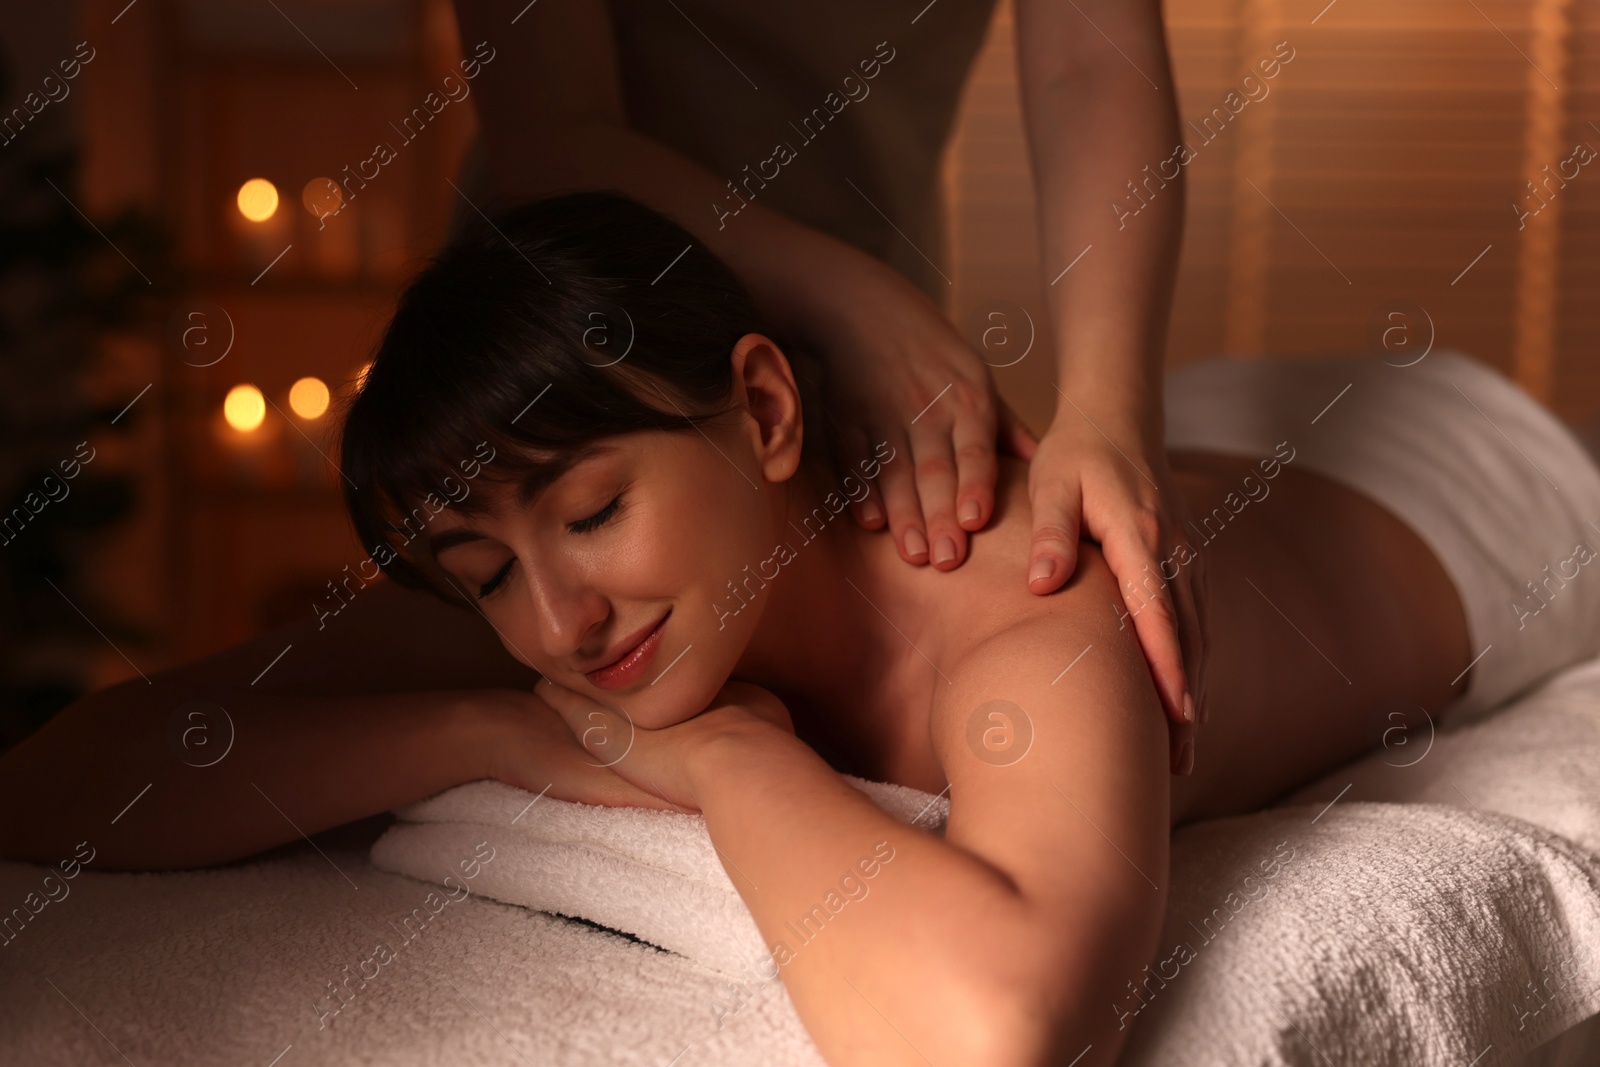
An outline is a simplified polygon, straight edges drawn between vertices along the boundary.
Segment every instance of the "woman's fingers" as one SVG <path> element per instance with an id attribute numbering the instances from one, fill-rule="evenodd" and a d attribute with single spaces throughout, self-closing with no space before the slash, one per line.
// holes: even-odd
<path id="1" fill-rule="evenodd" d="M 610 707 L 542 677 L 535 687 L 535 693 L 560 715 L 581 747 L 592 756 L 594 766 L 610 768 L 618 766 L 632 749 L 637 733 L 630 717 L 622 709 Z"/>
<path id="2" fill-rule="evenodd" d="M 672 803 L 636 785 L 601 764 L 580 743 L 566 717 L 537 692 L 515 694 L 517 730 L 499 750 L 492 777 L 539 795 L 573 802 L 609 806 L 637 806 L 676 811 Z M 576 706 L 564 701 L 569 708 Z"/>

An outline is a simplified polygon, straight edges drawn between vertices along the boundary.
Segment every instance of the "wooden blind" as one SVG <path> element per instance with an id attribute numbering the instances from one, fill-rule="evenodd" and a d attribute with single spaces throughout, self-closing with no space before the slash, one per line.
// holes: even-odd
<path id="1" fill-rule="evenodd" d="M 1188 216 L 1168 352 L 1169 366 L 1217 353 L 1285 359 L 1304 352 L 1369 349 L 1375 321 L 1403 306 L 1416 337 L 1465 351 L 1512 376 L 1572 423 L 1600 415 L 1600 160 L 1579 161 L 1600 148 L 1600 3 L 1582 0 L 1171 0 L 1166 11 L 1182 121 L 1199 124 L 1278 41 L 1288 41 L 1296 56 L 1270 84 L 1270 93 L 1242 109 L 1188 166 Z M 988 300 L 1011 299 L 1044 324 L 1045 299 L 1016 84 L 1012 10 L 1007 2 L 999 10 L 966 92 L 945 167 L 953 279 L 948 309 L 960 325 Z M 1008 397 L 1036 427 L 1049 418 L 1054 370 L 1046 335 L 1026 360 L 996 372 Z"/>

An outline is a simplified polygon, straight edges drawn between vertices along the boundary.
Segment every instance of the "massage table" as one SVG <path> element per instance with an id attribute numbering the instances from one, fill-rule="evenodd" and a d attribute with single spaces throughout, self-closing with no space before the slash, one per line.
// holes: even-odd
<path id="1" fill-rule="evenodd" d="M 561 815 L 563 802 L 544 798 L 515 827 L 426 820 L 430 801 L 213 870 L 116 874 L 83 863 L 62 897 L 37 904 L 48 867 L 0 862 L 0 908 L 29 911 L 0 941 L 0 1064 L 147 1065 L 588 1065 L 821 1065 L 780 981 L 735 974 L 594 923 L 493 899 L 527 893 L 619 902 L 648 882 L 589 883 L 569 855 L 541 868 L 538 848 L 504 836 L 492 860 L 473 861 L 476 843 Z M 1415 727 L 1262 812 L 1185 826 L 1173 835 L 1172 889 L 1152 993 L 1106 1005 L 1133 1028 L 1121 1063 L 1130 1066 L 1217 1064 L 1577 1067 L 1600 1059 L 1600 659 L 1573 665 L 1494 713 L 1439 729 Z M 509 884 L 543 869 L 545 882 L 532 889 Z M 608 808 L 566 814 L 606 821 Z"/>

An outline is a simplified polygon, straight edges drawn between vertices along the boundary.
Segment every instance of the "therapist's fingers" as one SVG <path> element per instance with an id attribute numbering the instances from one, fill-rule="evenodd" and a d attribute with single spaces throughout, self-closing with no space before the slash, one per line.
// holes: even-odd
<path id="1" fill-rule="evenodd" d="M 948 570 L 960 565 L 966 555 L 966 534 L 956 519 L 955 508 L 958 476 L 948 423 L 912 427 L 911 441 L 914 454 L 914 475 L 929 545 L 929 560 L 937 569 Z"/>
<path id="2" fill-rule="evenodd" d="M 995 444 L 995 429 L 992 421 L 987 423 L 975 418 L 957 419 L 952 431 L 957 485 L 955 492 L 957 521 L 964 530 L 973 531 L 983 528 L 991 518 L 994 508 L 994 494 L 999 474 L 999 467 Z"/>
<path id="3" fill-rule="evenodd" d="M 1053 592 L 1064 585 L 1076 568 L 1082 518 L 1081 491 L 1077 480 L 1064 481 L 1051 477 L 1036 466 L 1030 470 L 1030 492 L 1033 529 L 1029 552 L 1028 588 L 1033 594 L 1044 595 Z"/>
<path id="4" fill-rule="evenodd" d="M 1192 704 L 1186 713 L 1184 697 L 1187 688 L 1177 610 L 1169 583 L 1162 577 L 1157 557 L 1163 523 L 1153 511 L 1137 510 L 1116 528 L 1102 532 L 1101 545 L 1107 564 L 1115 574 L 1142 649 L 1149 664 L 1158 693 L 1169 718 L 1175 722 L 1192 722 Z"/>
<path id="5" fill-rule="evenodd" d="M 923 515 L 913 468 L 912 445 L 904 434 L 895 430 L 887 430 L 876 435 L 876 439 L 889 442 L 890 450 L 881 458 L 876 488 L 882 499 L 891 533 L 902 559 L 915 564 L 928 562 L 930 545 L 923 522 Z"/>
<path id="6" fill-rule="evenodd" d="M 1186 643 L 1194 649 L 1186 654 L 1198 722 L 1204 725 L 1210 718 L 1209 681 L 1209 630 L 1210 608 L 1209 557 L 1185 538 L 1185 543 L 1190 546 L 1189 583 L 1194 612 L 1193 622 L 1194 640 Z"/>
<path id="7" fill-rule="evenodd" d="M 1195 725 L 1186 723 L 1169 723 L 1169 739 L 1171 772 L 1175 774 L 1188 775 L 1193 773 L 1195 759 L 1194 752 Z"/>
<path id="8" fill-rule="evenodd" d="M 852 516 L 863 529 L 876 530 L 883 528 L 887 521 L 882 495 L 878 490 L 875 472 L 879 464 L 872 452 L 872 445 L 865 430 L 856 426 L 835 426 L 844 456 L 842 475 L 855 478 L 866 487 L 866 494 L 858 498 L 851 497 L 847 487 L 846 497 L 852 500 L 849 506 Z"/>

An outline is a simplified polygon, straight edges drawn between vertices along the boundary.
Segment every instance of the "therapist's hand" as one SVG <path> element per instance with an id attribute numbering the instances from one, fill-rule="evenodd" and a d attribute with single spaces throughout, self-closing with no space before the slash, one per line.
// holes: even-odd
<path id="1" fill-rule="evenodd" d="M 1068 580 L 1076 567 L 1080 535 L 1098 542 L 1109 567 L 1117 577 L 1127 606 L 1122 623 L 1132 622 L 1170 722 L 1172 766 L 1177 774 L 1192 770 L 1194 729 L 1207 715 L 1205 684 L 1207 558 L 1184 533 L 1191 515 L 1171 476 L 1164 449 L 1150 445 L 1146 434 L 1121 434 L 1065 404 L 1041 440 L 1030 466 L 1029 487 L 1034 525 L 1028 573 L 1030 590 L 1038 595 L 1053 592 Z M 1195 721 L 1189 721 L 1185 703 L 1194 711 Z"/>
<path id="2" fill-rule="evenodd" d="M 981 529 L 993 515 L 999 451 L 1027 459 L 1036 445 L 1035 437 L 998 395 L 987 367 L 928 296 L 898 273 L 874 261 L 843 281 L 835 280 L 831 313 L 814 320 L 817 353 L 827 365 L 827 407 L 844 443 L 840 474 L 861 475 L 860 461 L 878 460 L 878 474 L 869 494 L 850 506 L 857 521 L 867 529 L 889 528 L 903 560 L 950 571 L 967 557 L 967 533 Z"/>

